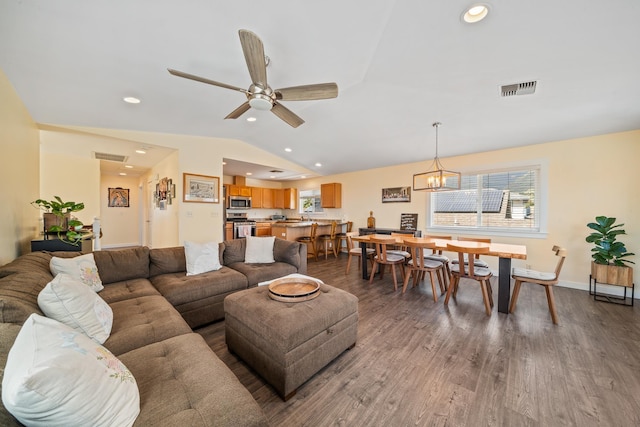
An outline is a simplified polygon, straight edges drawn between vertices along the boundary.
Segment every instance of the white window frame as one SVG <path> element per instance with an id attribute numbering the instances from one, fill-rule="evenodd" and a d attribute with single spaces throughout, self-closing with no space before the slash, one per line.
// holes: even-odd
<path id="1" fill-rule="evenodd" d="M 548 213 L 548 172 L 549 168 L 547 159 L 537 159 L 524 162 L 513 162 L 489 165 L 486 165 L 481 168 L 472 168 L 462 171 L 462 175 L 477 175 L 519 170 L 536 169 L 539 171 L 538 182 L 538 191 L 535 200 L 536 212 L 538 223 L 538 229 L 534 230 L 527 228 L 513 228 L 478 226 L 473 227 L 463 226 L 448 226 L 432 225 L 433 213 L 431 209 L 432 203 L 432 194 L 427 198 L 426 217 L 426 226 L 427 234 L 432 233 L 445 233 L 455 235 L 461 234 L 470 235 L 487 235 L 505 237 L 517 237 L 538 238 L 543 239 L 547 237 L 548 231 L 547 227 Z"/>

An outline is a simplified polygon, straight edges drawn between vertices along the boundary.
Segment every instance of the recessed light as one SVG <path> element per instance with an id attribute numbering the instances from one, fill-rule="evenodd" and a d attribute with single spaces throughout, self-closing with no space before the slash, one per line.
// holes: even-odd
<path id="1" fill-rule="evenodd" d="M 125 176 L 128 175 L 124 172 L 120 172 L 119 175 L 121 176 Z"/>
<path id="2" fill-rule="evenodd" d="M 125 165 L 124 167 L 128 169 L 132 169 L 134 167 L 131 165 Z"/>
<path id="3" fill-rule="evenodd" d="M 322 165 L 322 164 L 318 162 L 319 163 L 315 163 L 316 168 L 317 167 L 321 167 Z"/>
<path id="4" fill-rule="evenodd" d="M 146 151 L 141 149 L 137 149 L 139 150 L 135 150 L 136 153 L 141 154 L 146 154 Z"/>
<path id="5" fill-rule="evenodd" d="M 246 120 L 249 122 L 254 122 L 258 119 L 255 117 L 248 117 Z"/>
<path id="6" fill-rule="evenodd" d="M 467 9 L 463 14 L 462 18 L 465 22 L 470 23 L 476 23 L 484 19 L 488 14 L 489 9 L 487 5 L 483 4 L 474 4 Z"/>
<path id="7" fill-rule="evenodd" d="M 134 97 L 125 97 L 123 98 L 124 102 L 131 104 L 138 104 L 142 101 L 138 98 Z"/>
<path id="8" fill-rule="evenodd" d="M 222 164 L 223 166 L 228 164 L 226 163 L 228 162 L 223 161 Z"/>
<path id="9" fill-rule="evenodd" d="M 285 148 L 284 151 L 287 152 L 292 152 L 292 149 L 290 148 Z"/>
<path id="10" fill-rule="evenodd" d="M 275 175 L 271 175 L 270 177 L 271 179 L 275 179 L 277 177 Z"/>
<path id="11" fill-rule="evenodd" d="M 253 174 L 250 172 L 246 172 L 247 177 L 248 176 L 251 176 Z"/>
<path id="12" fill-rule="evenodd" d="M 301 179 L 305 179 L 307 177 L 305 175 L 301 175 L 300 177 Z"/>

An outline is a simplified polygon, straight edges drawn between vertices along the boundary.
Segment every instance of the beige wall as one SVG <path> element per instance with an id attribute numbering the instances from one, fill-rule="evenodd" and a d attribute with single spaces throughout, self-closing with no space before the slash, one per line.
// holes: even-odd
<path id="1" fill-rule="evenodd" d="M 141 245 L 140 230 L 142 207 L 140 198 L 139 179 L 135 177 L 118 176 L 110 175 L 102 175 L 100 187 L 100 218 L 103 235 L 101 242 L 101 247 L 106 248 L 136 245 Z M 108 189 L 119 187 L 125 189 L 129 189 L 129 207 L 108 207 Z"/>
<path id="2" fill-rule="evenodd" d="M 39 137 L 36 125 L 4 73 L 0 69 L 0 147 L 3 153 L 0 157 L 0 197 L 0 266 L 22 254 L 30 251 L 30 241 L 38 236 L 40 212 L 29 203 L 39 198 Z"/>
<path id="3" fill-rule="evenodd" d="M 492 237 L 498 242 L 526 244 L 529 258 L 525 261 L 514 261 L 512 265 L 524 267 L 528 264 L 535 269 L 552 270 L 556 265 L 550 248 L 556 243 L 568 248 L 569 253 L 561 278 L 565 285 L 587 290 L 590 270 L 590 245 L 584 241 L 590 231 L 585 225 L 599 215 L 616 217 L 625 224 L 627 235 L 619 239 L 627 244 L 627 249 L 640 255 L 640 194 L 636 187 L 640 182 L 640 168 L 636 165 L 640 155 L 640 130 L 529 146 L 443 159 L 444 166 L 452 170 L 468 171 L 479 170 L 496 165 L 513 164 L 539 160 L 548 163 L 548 235 L 542 238 Z M 381 189 L 387 187 L 411 186 L 413 174 L 424 171 L 429 165 L 427 161 L 300 181 L 293 185 L 301 189 L 319 188 L 322 182 L 342 182 L 342 209 L 327 209 L 323 216 L 353 220 L 355 228 L 364 227 L 370 210 L 374 212 L 377 228 L 399 228 L 400 213 L 419 213 L 419 229 L 426 233 L 427 192 L 412 192 L 411 203 L 381 203 Z M 490 259 L 493 268 L 497 271 L 497 260 Z M 639 272 L 637 265 L 633 270 L 637 281 Z M 640 265 L 640 256 L 636 256 L 633 260 Z"/>
<path id="4" fill-rule="evenodd" d="M 150 235 L 146 244 L 151 247 L 157 248 L 164 247 L 171 247 L 181 245 L 179 237 L 180 221 L 180 209 L 181 191 L 177 191 L 180 186 L 181 177 L 178 171 L 179 163 L 179 152 L 175 152 L 152 168 L 151 172 L 144 178 L 145 186 L 145 196 L 149 202 L 151 202 L 153 195 L 149 191 L 153 192 L 159 180 L 163 178 L 171 179 L 176 185 L 177 197 L 172 200 L 172 204 L 165 204 L 165 210 L 161 209 L 151 203 L 146 204 L 149 208 L 146 213 L 146 217 L 150 222 Z"/>

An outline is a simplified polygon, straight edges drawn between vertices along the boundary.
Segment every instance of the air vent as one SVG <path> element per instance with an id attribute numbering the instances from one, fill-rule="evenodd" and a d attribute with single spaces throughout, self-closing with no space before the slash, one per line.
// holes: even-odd
<path id="1" fill-rule="evenodd" d="M 515 84 L 505 85 L 501 86 L 501 96 L 506 97 L 531 94 L 535 93 L 537 81 L 529 81 Z"/>
<path id="2" fill-rule="evenodd" d="M 94 155 L 95 159 L 101 160 L 105 160 L 110 161 L 123 163 L 127 161 L 128 157 L 128 156 L 113 154 L 106 153 L 94 152 Z"/>
<path id="3" fill-rule="evenodd" d="M 281 173 L 285 172 L 281 170 L 277 170 L 273 169 L 275 170 L 271 170 L 268 172 L 273 173 Z"/>

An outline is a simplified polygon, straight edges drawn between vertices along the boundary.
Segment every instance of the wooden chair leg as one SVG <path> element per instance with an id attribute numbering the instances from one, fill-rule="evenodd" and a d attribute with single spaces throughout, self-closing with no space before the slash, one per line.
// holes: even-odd
<path id="1" fill-rule="evenodd" d="M 377 263 L 378 262 L 374 259 L 373 265 L 372 268 L 370 275 L 369 284 L 371 284 L 375 275 Z"/>
<path id="2" fill-rule="evenodd" d="M 449 285 L 444 302 L 444 305 L 448 305 L 448 303 L 454 288 L 455 288 L 455 284 L 457 280 L 458 280 L 456 276 L 452 276 Z"/>
<path id="3" fill-rule="evenodd" d="M 348 275 L 350 268 L 351 263 L 353 255 L 351 254 L 349 254 L 347 263 L 345 275 Z M 360 265 L 360 263 L 357 264 Z"/>
<path id="4" fill-rule="evenodd" d="M 437 272 L 438 279 L 440 287 L 441 295 L 443 295 L 446 291 L 446 283 L 444 271 L 443 269 L 438 269 Z"/>
<path id="5" fill-rule="evenodd" d="M 433 271 L 429 271 L 430 278 L 433 296 L 434 302 L 437 302 L 438 297 L 437 295 L 435 281 L 435 277 L 433 273 Z"/>
<path id="6" fill-rule="evenodd" d="M 489 301 L 488 292 L 487 290 L 485 281 L 480 281 L 481 290 L 482 290 L 483 299 L 485 307 L 486 314 L 489 316 L 491 315 L 491 309 Z"/>
<path id="7" fill-rule="evenodd" d="M 519 280 L 515 280 L 515 282 L 510 304 L 509 311 L 512 314 L 515 310 L 522 282 Z"/>
<path id="8" fill-rule="evenodd" d="M 488 279 L 486 280 L 485 280 L 487 291 L 491 308 L 495 307 L 494 306 L 493 298 L 492 293 L 492 289 L 491 284 L 489 279 Z"/>
<path id="9" fill-rule="evenodd" d="M 394 290 L 396 291 L 398 290 L 397 281 L 395 264 L 391 264 L 391 270 L 393 278 L 394 286 Z M 403 270 L 404 272 L 404 267 Z"/>
<path id="10" fill-rule="evenodd" d="M 553 291 L 551 286 L 544 286 L 546 291 L 549 309 L 552 319 L 553 323 L 557 325 L 558 323 L 558 319 L 556 309 L 555 301 Z"/>
<path id="11" fill-rule="evenodd" d="M 413 271 L 409 274 L 405 275 L 405 278 L 403 282 L 402 293 L 403 294 L 404 294 L 408 285 L 409 280 L 413 275 Z M 415 278 L 414 276 L 414 280 L 415 282 Z"/>

